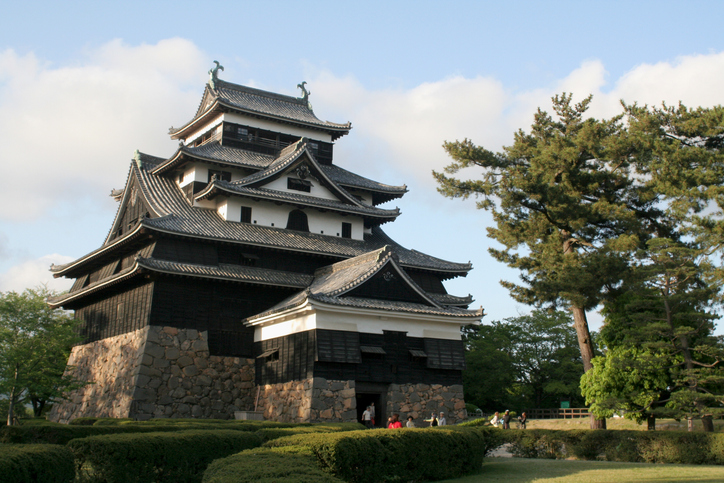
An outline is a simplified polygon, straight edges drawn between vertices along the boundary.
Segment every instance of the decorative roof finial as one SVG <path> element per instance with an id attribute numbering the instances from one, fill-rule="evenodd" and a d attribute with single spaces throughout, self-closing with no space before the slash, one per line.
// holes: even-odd
<path id="1" fill-rule="evenodd" d="M 213 62 L 217 65 L 207 72 L 210 74 L 210 79 L 209 84 L 211 88 L 215 90 L 216 88 L 216 81 L 218 81 L 218 72 L 219 70 L 223 71 L 225 69 L 224 68 L 218 61 L 214 60 Z"/>
<path id="2" fill-rule="evenodd" d="M 296 86 L 302 90 L 302 96 L 300 99 L 306 102 L 307 106 L 309 110 L 312 110 L 312 106 L 310 102 L 309 101 L 309 95 L 311 95 L 311 92 L 307 90 L 305 86 L 308 82 L 304 81 Z"/>
<path id="3" fill-rule="evenodd" d="M 141 168 L 144 166 L 143 165 L 140 152 L 137 148 L 134 152 L 133 158 L 139 168 Z"/>

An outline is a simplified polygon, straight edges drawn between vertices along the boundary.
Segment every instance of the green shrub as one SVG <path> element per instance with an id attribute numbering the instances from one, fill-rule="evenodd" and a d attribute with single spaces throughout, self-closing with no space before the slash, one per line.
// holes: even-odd
<path id="1" fill-rule="evenodd" d="M 534 458 L 563 458 L 572 456 L 581 459 L 595 460 L 603 457 L 608 461 L 686 464 L 707 464 L 720 465 L 724 464 L 724 433 L 685 432 L 667 431 L 649 432 L 622 430 L 583 430 L 563 431 L 541 430 L 513 430 L 500 432 L 510 444 L 514 456 Z"/>
<path id="2" fill-rule="evenodd" d="M 121 434 L 97 436 L 73 440 L 67 446 L 73 451 L 83 476 L 93 481 L 102 481 L 110 483 L 173 482 L 200 482 L 204 470 L 213 460 L 247 449 L 259 446 L 262 441 L 254 433 L 230 430 L 190 430 L 171 433 L 161 432 L 138 434 Z"/>
<path id="3" fill-rule="evenodd" d="M 275 483 L 279 482 L 292 483 L 339 483 L 343 482 L 320 468 L 317 459 L 310 449 L 296 446 L 272 448 L 260 448 L 249 450 L 224 458 L 215 460 L 206 470 L 203 477 L 203 483 Z"/>
<path id="4" fill-rule="evenodd" d="M 459 427 L 471 427 L 484 426 L 488 424 L 489 422 L 490 421 L 486 418 L 479 418 L 473 420 L 464 422 L 457 425 Z"/>
<path id="5" fill-rule="evenodd" d="M 432 429 L 421 429 L 358 431 L 343 433 L 298 435 L 269 441 L 263 445 L 270 448 L 289 446 L 297 446 L 309 448 L 319 461 L 322 467 L 337 477 L 346 481 L 363 483 L 385 481 L 436 480 L 454 478 L 467 474 L 480 468 L 483 457 L 490 449 L 498 446 L 498 441 L 491 430 L 473 429 L 436 428 Z"/>
<path id="6" fill-rule="evenodd" d="M 73 482 L 75 478 L 75 467 L 73 454 L 67 447 L 58 445 L 0 445 L 0 480 L 6 483 L 24 483 L 28 482 L 57 483 L 66 483 Z"/>
<path id="7" fill-rule="evenodd" d="M 310 426 L 302 426 L 286 428 L 264 428 L 254 432 L 265 442 L 270 440 L 297 434 L 324 433 L 340 432 L 362 430 L 367 428 L 359 423 L 338 423 L 336 424 L 317 424 Z"/>
<path id="8" fill-rule="evenodd" d="M 64 444 L 73 439 L 106 434 L 137 433 L 182 431 L 194 429 L 202 430 L 225 429 L 252 432 L 267 428 L 308 427 L 314 426 L 309 423 L 304 424 L 282 423 L 267 421 L 183 420 L 175 419 L 163 419 L 140 422 L 127 420 L 114 420 L 110 418 L 85 418 L 86 424 L 69 425 L 47 422 L 41 425 L 26 425 L 7 427 L 0 427 L 0 443 L 31 444 Z"/>

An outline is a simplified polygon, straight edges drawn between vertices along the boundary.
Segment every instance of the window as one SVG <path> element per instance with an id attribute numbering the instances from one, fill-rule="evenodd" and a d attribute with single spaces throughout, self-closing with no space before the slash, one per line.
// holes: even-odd
<path id="1" fill-rule="evenodd" d="M 343 222 L 342 225 L 342 237 L 345 238 L 351 238 L 352 236 L 352 224 L 347 222 Z"/>
<path id="2" fill-rule="evenodd" d="M 294 178 L 288 178 L 287 189 L 294 190 L 306 192 L 311 192 L 311 187 L 312 185 L 311 181 Z"/>
<path id="3" fill-rule="evenodd" d="M 245 223 L 251 223 L 252 207 L 242 206 L 241 209 L 241 213 L 240 222 Z"/>
<path id="4" fill-rule="evenodd" d="M 309 228 L 307 214 L 300 210 L 293 210 L 289 215 L 287 224 L 286 229 L 309 232 Z"/>
<path id="5" fill-rule="evenodd" d="M 231 180 L 231 173 L 226 171 L 208 169 L 208 182 L 211 182 L 212 175 L 216 175 L 217 180 L 220 180 L 230 182 Z"/>

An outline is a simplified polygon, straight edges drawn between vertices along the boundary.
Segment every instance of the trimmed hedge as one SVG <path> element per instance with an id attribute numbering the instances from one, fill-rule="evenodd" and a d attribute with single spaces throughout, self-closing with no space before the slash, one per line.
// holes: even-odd
<path id="1" fill-rule="evenodd" d="M 204 430 L 192 430 L 169 433 L 161 432 L 138 434 L 119 434 L 89 437 L 70 441 L 68 446 L 74 454 L 82 477 L 87 478 L 91 481 L 102 481 L 110 483 L 174 482 L 200 482 L 205 469 L 213 460 L 247 449 L 257 447 L 262 443 L 258 435 L 244 431 L 216 429 L 212 431 Z"/>
<path id="2" fill-rule="evenodd" d="M 32 482 L 53 483 L 69 483 L 75 480 L 75 467 L 73 454 L 66 446 L 47 445 L 0 445 L 0 481 L 7 483 L 28 483 Z"/>
<path id="3" fill-rule="evenodd" d="M 325 433 L 331 433 L 364 430 L 368 428 L 359 423 L 337 423 L 335 424 L 316 424 L 313 426 L 305 426 L 285 428 L 267 428 L 261 429 L 255 432 L 265 442 L 271 440 L 298 434 Z"/>
<path id="4" fill-rule="evenodd" d="M 124 420 L 115 420 L 108 418 L 85 418 L 86 422 L 93 420 L 93 425 L 82 424 L 70 425 L 49 422 L 41 425 L 29 425 L 5 427 L 0 427 L 0 443 L 25 444 L 66 444 L 73 439 L 110 434 L 183 431 L 192 429 L 205 430 L 224 429 L 251 432 L 255 432 L 261 429 L 272 428 L 283 428 L 313 426 L 309 423 L 304 424 L 280 423 L 269 421 L 245 421 L 160 419 L 141 422 Z"/>
<path id="5" fill-rule="evenodd" d="M 306 456 L 309 460 L 338 478 L 348 482 L 375 483 L 382 481 L 440 480 L 460 477 L 480 469 L 485 454 L 500 444 L 497 430 L 477 429 L 430 428 L 420 429 L 357 431 L 342 433 L 312 434 L 298 435 L 267 441 L 262 447 L 279 451 L 283 449 L 301 458 Z M 272 462 L 280 460 L 280 468 L 266 468 L 269 473 L 286 471 L 287 464 L 273 452 L 254 450 L 215 462 L 205 474 L 204 482 L 223 482 L 219 475 L 224 474 L 237 478 L 225 481 L 257 481 L 242 476 L 254 465 L 253 459 L 262 456 Z"/>
<path id="6" fill-rule="evenodd" d="M 697 464 L 724 465 L 724 433 L 664 431 L 596 430 L 510 430 L 501 432 L 507 441 L 511 443 L 514 456 L 537 458 L 559 458 L 574 457 L 581 459 L 593 460 L 602 458 L 609 461 L 684 464 Z"/>
<path id="7" fill-rule="evenodd" d="M 309 448 L 292 446 L 276 448 L 260 448 L 249 450 L 224 458 L 215 460 L 206 470 L 203 477 L 203 483 L 276 483 L 280 482 L 291 483 L 340 483 L 344 481 L 321 469 L 315 456 Z"/>

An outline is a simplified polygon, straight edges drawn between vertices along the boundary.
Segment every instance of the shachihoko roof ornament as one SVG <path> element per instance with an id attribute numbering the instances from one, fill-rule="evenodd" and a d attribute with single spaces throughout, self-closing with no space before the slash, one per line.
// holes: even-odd
<path id="1" fill-rule="evenodd" d="M 302 97 L 299 99 L 303 100 L 306 104 L 309 110 L 312 111 L 313 109 L 311 104 L 309 100 L 309 95 L 311 95 L 311 92 L 307 90 L 305 86 L 307 83 L 306 81 L 302 81 L 302 83 L 296 86 L 302 90 Z"/>
<path id="2" fill-rule="evenodd" d="M 218 79 L 218 70 L 224 71 L 224 68 L 218 61 L 214 60 L 215 67 L 214 67 L 208 71 L 210 77 L 209 84 L 212 90 L 216 90 L 216 82 Z"/>

